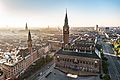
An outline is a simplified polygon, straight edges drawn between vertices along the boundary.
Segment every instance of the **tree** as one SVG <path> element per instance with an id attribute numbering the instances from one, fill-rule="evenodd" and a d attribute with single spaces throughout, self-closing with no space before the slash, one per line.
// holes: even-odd
<path id="1" fill-rule="evenodd" d="M 101 58 L 105 61 L 109 60 L 105 57 Z"/>
<path id="2" fill-rule="evenodd" d="M 106 75 L 108 72 L 108 64 L 109 66 L 108 62 L 103 60 L 102 63 L 103 71 Z"/>
<path id="3" fill-rule="evenodd" d="M 104 55 L 102 51 L 101 53 L 101 57 L 103 60 Z"/>
<path id="4" fill-rule="evenodd" d="M 103 78 L 103 80 L 111 80 L 109 75 L 107 74 L 105 74 Z"/>

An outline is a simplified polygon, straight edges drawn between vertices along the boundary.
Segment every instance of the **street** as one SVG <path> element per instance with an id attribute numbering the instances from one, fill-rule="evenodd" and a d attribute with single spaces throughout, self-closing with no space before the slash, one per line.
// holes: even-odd
<path id="1" fill-rule="evenodd" d="M 39 80 L 37 79 L 41 80 L 39 79 L 45 76 L 47 72 L 45 71 L 49 71 L 50 73 L 49 69 L 50 71 L 53 67 L 54 69 L 54 62 L 53 61 L 49 63 L 41 69 L 28 78 L 26 79 L 29 80 Z"/>
<path id="2" fill-rule="evenodd" d="M 120 80 L 120 67 L 119 69 L 120 65 L 120 60 L 118 60 L 116 56 L 115 57 L 114 52 L 111 46 L 109 45 L 111 44 L 105 43 L 103 42 L 102 46 L 103 48 L 103 52 L 108 59 L 109 67 L 108 66 L 110 76 L 111 78 L 111 80 Z"/>

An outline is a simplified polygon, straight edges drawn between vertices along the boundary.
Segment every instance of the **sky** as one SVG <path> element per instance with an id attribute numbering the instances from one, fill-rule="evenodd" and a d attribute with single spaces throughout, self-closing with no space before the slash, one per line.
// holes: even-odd
<path id="1" fill-rule="evenodd" d="M 120 26 L 120 0 L 0 0 L 0 27 L 9 28 L 13 27 L 20 28 L 24 28 L 26 22 L 28 23 L 28 27 L 34 28 L 35 27 L 63 27 L 64 23 L 65 13 L 66 13 L 66 9 L 67 7 L 68 18 L 69 22 L 68 22 L 70 27 L 84 27 L 94 26 L 97 24 L 100 26 Z"/>

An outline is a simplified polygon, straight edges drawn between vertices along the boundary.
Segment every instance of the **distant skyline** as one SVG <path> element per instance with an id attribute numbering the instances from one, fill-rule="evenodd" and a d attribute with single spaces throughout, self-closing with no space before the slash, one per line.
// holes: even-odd
<path id="1" fill-rule="evenodd" d="M 48 27 L 48 25 L 51 27 L 63 27 L 66 9 L 67 7 L 68 14 L 68 18 L 69 22 L 68 22 L 70 27 L 84 27 L 94 26 L 97 24 L 100 26 L 120 26 L 120 0 L 0 0 L 0 27 L 7 27 L 7 28 L 11 27 L 18 28 L 25 28 L 26 21 L 28 23 L 28 27 L 32 28 L 37 27 Z"/>

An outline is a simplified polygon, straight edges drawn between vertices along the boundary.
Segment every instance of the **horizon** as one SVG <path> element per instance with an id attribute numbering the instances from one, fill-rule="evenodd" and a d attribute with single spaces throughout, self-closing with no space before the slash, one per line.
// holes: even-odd
<path id="1" fill-rule="evenodd" d="M 0 0 L 0 28 L 5 28 L 3 27 L 10 28 L 24 28 L 25 26 L 26 21 L 27 23 L 29 28 L 38 28 L 45 27 L 45 28 L 49 26 L 52 27 L 58 27 L 62 28 L 64 24 L 65 13 L 65 11 L 67 7 L 68 19 L 68 23 L 70 27 L 85 27 L 83 26 L 89 27 L 97 25 L 105 27 L 116 27 L 120 26 L 120 8 L 120 1 L 118 0 L 79 0 L 40 0 L 4 0 Z"/>

